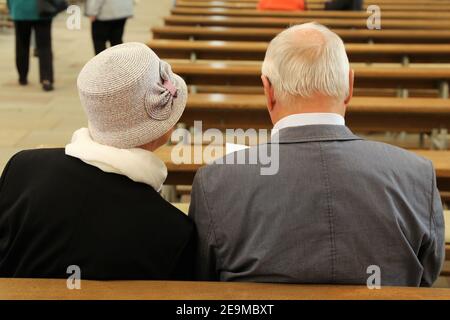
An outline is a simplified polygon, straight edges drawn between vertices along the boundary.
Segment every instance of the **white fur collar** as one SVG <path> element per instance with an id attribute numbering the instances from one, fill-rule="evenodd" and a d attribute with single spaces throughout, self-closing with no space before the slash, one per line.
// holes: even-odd
<path id="1" fill-rule="evenodd" d="M 159 192 L 167 176 L 167 168 L 162 160 L 161 160 L 153 153 L 140 148 L 120 149 L 114 147 L 103 145 L 93 141 L 87 128 L 82 128 L 74 132 L 71 143 L 66 146 L 65 151 L 66 155 L 75 157 L 90 165 L 94 166 L 105 172 L 114 173 L 126 176 L 136 182 L 144 183 L 152 187 Z"/>

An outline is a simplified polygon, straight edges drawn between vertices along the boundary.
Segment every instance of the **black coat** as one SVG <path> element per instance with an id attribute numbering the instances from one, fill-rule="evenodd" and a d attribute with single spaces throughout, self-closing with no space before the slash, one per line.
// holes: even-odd
<path id="1" fill-rule="evenodd" d="M 168 203 L 150 186 L 135 182 L 124 176 L 104 172 L 75 158 L 65 155 L 64 149 L 45 149 L 19 152 L 9 161 L 0 180 L 0 277 L 68 278 L 67 269 L 71 264 L 81 267 L 81 279 L 175 279 L 188 280 L 192 278 L 195 231 L 193 223 L 188 217 Z"/>

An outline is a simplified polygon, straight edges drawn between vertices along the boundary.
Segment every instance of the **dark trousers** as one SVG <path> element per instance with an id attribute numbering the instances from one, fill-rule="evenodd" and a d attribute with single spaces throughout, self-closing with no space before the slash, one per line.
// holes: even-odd
<path id="1" fill-rule="evenodd" d="M 42 20 L 38 21 L 15 21 L 16 47 L 16 64 L 20 79 L 21 80 L 26 80 L 28 75 L 29 68 L 30 46 L 31 32 L 34 28 L 36 40 L 36 44 L 39 55 L 40 82 L 47 81 L 54 83 L 53 62 L 51 31 L 52 20 Z"/>
<path id="2" fill-rule="evenodd" d="M 363 0 L 333 0 L 325 3 L 325 10 L 337 10 L 356 11 L 361 11 L 363 7 Z"/>
<path id="3" fill-rule="evenodd" d="M 123 37 L 125 25 L 127 19 L 117 19 L 119 20 L 99 21 L 94 21 L 92 24 L 92 35 L 95 51 L 95 55 L 105 50 L 108 42 L 113 46 L 123 43 Z"/>

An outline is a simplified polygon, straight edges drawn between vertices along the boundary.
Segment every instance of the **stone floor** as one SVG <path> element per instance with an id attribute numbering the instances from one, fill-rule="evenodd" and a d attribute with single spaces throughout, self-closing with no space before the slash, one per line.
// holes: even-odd
<path id="1" fill-rule="evenodd" d="M 76 87 L 76 78 L 83 65 L 94 55 L 90 35 L 90 27 L 88 19 L 83 17 L 82 21 L 81 30 L 70 30 L 66 28 L 66 20 L 68 15 L 64 13 L 55 18 L 53 29 L 53 47 L 55 59 L 55 91 L 51 93 L 46 93 L 41 90 L 38 79 L 38 62 L 36 58 L 31 58 L 29 80 L 30 84 L 26 87 L 20 87 L 17 83 L 17 75 L 15 67 L 14 40 L 14 31 L 0 31 L 0 173 L 10 157 L 19 150 L 41 146 L 63 146 L 69 141 L 73 131 L 82 126 L 86 125 L 84 114 L 79 102 Z M 135 17 L 129 20 L 126 28 L 125 41 L 131 41 L 146 42 L 150 37 L 150 27 L 155 25 L 162 24 L 162 17 L 168 15 L 173 0 L 142 0 L 137 3 Z"/>

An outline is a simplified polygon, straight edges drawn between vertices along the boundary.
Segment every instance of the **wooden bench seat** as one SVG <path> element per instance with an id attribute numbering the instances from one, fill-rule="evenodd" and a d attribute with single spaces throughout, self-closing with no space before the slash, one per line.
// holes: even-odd
<path id="1" fill-rule="evenodd" d="M 271 11 L 264 11 L 253 9 L 237 9 L 215 8 L 188 8 L 176 7 L 171 10 L 172 15 L 193 15 L 243 17 L 278 17 L 301 18 L 315 19 L 319 18 L 346 19 L 367 19 L 371 14 L 364 11 Z M 446 20 L 450 19 L 450 4 L 441 11 L 435 12 L 420 11 L 422 12 L 392 11 L 382 12 L 382 19 L 410 20 L 412 19 L 437 20 Z"/>
<path id="2" fill-rule="evenodd" d="M 216 8 L 239 9 L 254 9 L 258 6 L 256 3 L 248 2 L 240 2 L 220 1 L 176 1 L 176 8 Z"/>
<path id="3" fill-rule="evenodd" d="M 283 28 L 242 28 L 220 27 L 173 26 L 152 27 L 153 39 L 206 40 L 248 41 L 256 42 L 261 41 L 267 42 L 274 38 L 277 34 L 284 30 Z M 360 30 L 338 29 L 333 29 L 345 42 L 352 43 L 366 42 L 383 43 L 450 43 L 450 30 Z"/>
<path id="4" fill-rule="evenodd" d="M 0 29 L 7 28 L 12 28 L 13 26 L 12 20 L 11 22 L 8 15 L 8 10 L 6 4 L 1 3 L 0 6 Z"/>
<path id="5" fill-rule="evenodd" d="M 13 27 L 13 23 L 10 21 L 0 20 L 0 28 L 8 28 L 8 29 Z"/>
<path id="6" fill-rule="evenodd" d="M 233 60 L 252 60 L 263 61 L 268 44 L 267 42 L 245 42 L 223 41 L 200 41 L 178 40 L 166 40 L 158 39 L 156 40 L 150 40 L 148 44 L 160 57 L 174 59 L 190 59 L 195 55 L 196 59 Z M 446 63 L 450 62 L 450 44 L 430 44 L 426 45 L 418 44 L 363 44 L 351 43 L 346 45 L 347 53 L 351 62 L 400 62 L 407 57 L 409 62 L 414 63 L 432 62 L 435 63 Z"/>
<path id="7" fill-rule="evenodd" d="M 172 159 L 172 152 L 175 145 L 165 145 L 157 149 L 154 153 L 166 164 L 168 171 L 168 176 L 165 182 L 166 185 L 184 186 L 177 189 L 187 196 L 190 192 L 193 179 L 197 170 L 207 162 L 211 162 L 224 155 L 225 149 L 221 147 L 219 153 L 212 156 L 207 156 L 203 158 L 201 163 L 197 163 L 179 164 L 174 163 Z M 421 150 L 414 149 L 410 151 L 429 159 L 433 162 L 436 172 L 439 190 L 440 190 L 442 199 L 444 200 L 444 195 L 450 193 L 450 184 L 446 182 L 450 181 L 450 151 L 443 151 Z M 195 150 L 199 150 L 198 153 L 203 151 L 197 146 L 187 148 L 191 148 L 191 155 L 194 155 Z M 42 145 L 37 148 L 58 148 L 58 145 Z M 446 253 L 449 258 L 450 256 L 450 245 L 446 247 Z M 450 217 L 450 212 L 448 214 Z"/>
<path id="8" fill-rule="evenodd" d="M 421 1 L 423 2 L 409 3 L 399 3 L 377 2 L 372 4 L 378 5 L 383 12 L 390 12 L 395 11 L 410 12 L 429 11 L 439 12 L 447 10 L 450 5 L 448 2 L 432 2 L 428 3 Z M 176 6 L 178 8 L 214 8 L 237 9 L 256 9 L 256 2 L 222 1 L 177 1 Z M 308 0 L 308 11 L 324 11 L 324 3 L 311 3 Z M 370 4 L 366 3 L 362 6 L 365 10 Z"/>
<path id="9" fill-rule="evenodd" d="M 450 260 L 450 244 L 446 244 L 445 248 L 445 252 L 446 260 Z M 450 211 L 446 211 L 446 214 L 449 215 L 450 215 Z M 450 228 L 450 226 L 447 227 Z"/>
<path id="10" fill-rule="evenodd" d="M 384 88 L 380 89 L 376 88 L 367 88 L 355 87 L 353 94 L 356 97 L 400 97 L 423 98 L 437 98 L 441 93 L 435 89 L 412 89 L 390 88 Z M 188 85 L 188 89 L 190 93 L 207 93 L 238 94 L 249 94 L 253 95 L 258 94 L 263 94 L 263 90 L 262 86 L 246 86 L 224 85 L 195 85 Z"/>
<path id="11" fill-rule="evenodd" d="M 413 133 L 430 132 L 436 128 L 450 128 L 450 99 L 410 98 L 354 97 L 348 107 L 347 122 L 350 128 L 358 132 L 400 132 L 404 131 Z M 185 112 L 182 117 L 181 121 L 191 126 L 195 120 L 203 120 L 204 127 L 215 128 L 270 128 L 271 124 L 266 109 L 266 103 L 264 95 L 236 94 L 190 94 Z"/>
<path id="12" fill-rule="evenodd" d="M 367 19 L 343 19 L 321 18 L 314 19 L 308 18 L 290 18 L 262 17 L 238 17 L 216 16 L 210 16 L 194 15 L 190 16 L 182 15 L 173 15 L 165 18 L 164 19 L 166 25 L 222 26 L 237 27 L 273 27 L 284 28 L 291 25 L 304 23 L 314 21 L 332 28 L 348 28 L 367 29 Z M 407 20 L 383 19 L 382 22 L 383 29 L 414 29 L 429 30 L 431 29 L 446 30 L 450 29 L 450 21 L 442 20 L 433 20 L 421 19 Z"/>
<path id="13" fill-rule="evenodd" d="M 413 4 L 420 4 L 433 6 L 435 5 L 450 4 L 450 0 L 364 0 L 364 4 L 368 5 L 375 4 L 373 5 L 382 4 L 392 4 L 403 5 L 407 6 Z M 240 3 L 250 3 L 255 4 L 259 2 L 259 0 L 180 0 L 186 2 L 196 3 L 200 2 L 204 3 L 217 2 Z M 326 0 L 308 0 L 308 4 L 324 4 Z"/>
<path id="14" fill-rule="evenodd" d="M 364 4 L 368 5 L 373 4 L 377 5 L 378 4 L 396 4 L 401 5 L 420 4 L 437 5 L 446 4 L 450 4 L 450 0 L 364 0 Z M 238 3 L 250 3 L 255 4 L 259 2 L 259 0 L 180 0 L 181 2 L 194 3 L 204 3 L 217 2 Z M 318 4 L 316 3 L 322 4 L 330 0 L 308 0 L 307 2 L 310 4 Z"/>
<path id="15" fill-rule="evenodd" d="M 441 193 L 441 197 L 444 202 L 450 203 L 450 191 L 445 191 Z"/>
<path id="16" fill-rule="evenodd" d="M 397 88 L 410 89 L 410 96 L 429 96 L 439 97 L 439 88 L 444 81 L 450 82 L 450 67 L 371 67 L 358 65 L 353 67 L 355 71 L 355 86 L 358 90 L 355 93 L 359 95 L 377 95 L 377 91 L 381 94 L 394 96 L 398 95 Z M 205 91 L 207 86 L 212 86 L 217 89 L 219 85 L 225 86 L 224 91 L 218 91 L 217 93 L 225 92 L 232 93 L 261 93 L 261 63 L 256 63 L 237 61 L 200 61 L 192 62 L 188 60 L 169 60 L 174 72 L 182 76 L 189 85 L 203 85 Z M 392 89 L 387 93 L 383 93 L 383 89 Z M 421 89 L 415 92 L 414 89 Z M 358 89 L 368 89 L 362 91 Z M 248 92 L 244 91 L 247 87 Z"/>
<path id="17" fill-rule="evenodd" d="M 163 146 L 156 151 L 157 156 L 164 161 L 168 169 L 168 176 L 165 185 L 192 185 L 194 177 L 198 169 L 205 164 L 197 164 L 193 163 L 187 164 L 175 164 L 172 160 L 172 154 L 173 146 Z M 450 151 L 411 150 L 411 151 L 432 161 L 436 171 L 438 188 L 441 193 L 441 197 L 444 202 L 448 202 L 447 201 L 443 194 L 450 192 Z M 450 245 L 446 245 L 446 259 L 450 261 Z M 201 155 L 202 150 L 197 147 L 192 147 L 191 155 L 194 156 L 194 149 L 196 148 Z M 450 277 L 450 264 L 445 270 L 445 275 Z M 213 158 L 203 159 L 205 161 L 212 161 L 220 157 L 223 153 Z"/>
<path id="18" fill-rule="evenodd" d="M 142 281 L 93 281 L 81 280 L 82 290 L 67 290 L 67 280 L 63 279 L 54 280 L 50 279 L 0 279 L 0 299 L 5 300 L 151 300 L 265 300 L 373 300 L 381 299 L 386 300 L 431 300 L 450 299 L 450 289 L 442 288 L 383 287 L 379 290 L 371 290 L 364 286 L 322 285 L 281 284 L 212 282 Z"/>
<path id="19" fill-rule="evenodd" d="M 363 5 L 395 5 L 407 7 L 411 5 L 424 5 L 433 6 L 450 5 L 450 0 L 413 0 L 409 1 L 405 0 L 365 0 Z M 223 3 L 236 4 L 243 4 L 252 5 L 256 6 L 259 0 L 178 0 L 176 4 L 180 3 L 185 4 L 219 4 Z M 324 5 L 327 0 L 308 0 L 307 3 L 309 5 Z"/>
<path id="20" fill-rule="evenodd" d="M 156 151 L 157 156 L 164 161 L 168 169 L 168 176 L 165 185 L 192 185 L 195 174 L 200 167 L 205 163 L 197 164 L 193 161 L 189 164 L 175 164 L 172 160 L 172 154 L 173 146 L 163 146 Z M 450 151 L 413 150 L 411 151 L 432 161 L 436 171 L 437 181 L 439 191 L 443 193 L 450 191 Z M 213 158 L 202 159 L 204 161 L 212 161 L 221 157 L 224 153 L 218 154 Z M 190 155 L 194 156 L 194 148 L 197 148 L 197 152 L 201 155 L 202 149 L 198 147 L 191 147 L 192 151 Z M 450 257 L 450 247 L 447 247 L 447 257 Z"/>

